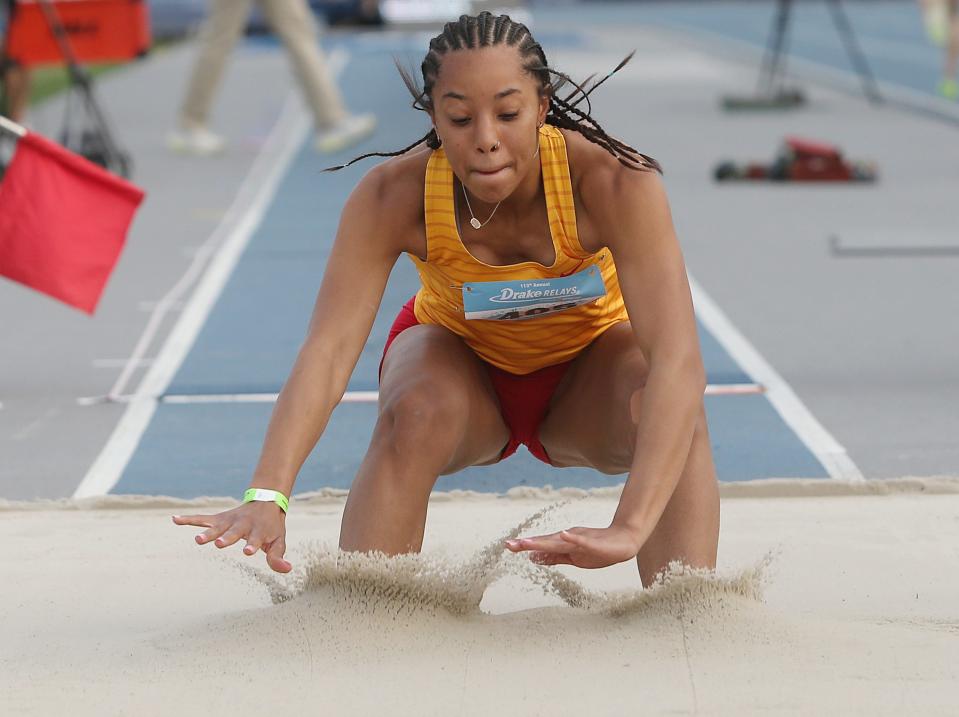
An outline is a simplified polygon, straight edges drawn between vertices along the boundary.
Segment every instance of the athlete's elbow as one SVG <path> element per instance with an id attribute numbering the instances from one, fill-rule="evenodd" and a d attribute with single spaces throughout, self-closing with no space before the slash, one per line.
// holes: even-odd
<path id="1" fill-rule="evenodd" d="M 651 370 L 650 375 L 660 374 L 667 378 L 668 383 L 676 390 L 691 397 L 701 398 L 706 389 L 707 380 L 702 358 L 698 350 L 689 350 L 687 351 L 677 351 L 661 357 L 655 357 L 651 364 Z"/>

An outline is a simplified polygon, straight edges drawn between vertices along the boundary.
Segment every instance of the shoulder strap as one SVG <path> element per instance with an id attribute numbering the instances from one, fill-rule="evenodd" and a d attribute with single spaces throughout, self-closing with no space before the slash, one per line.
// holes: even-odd
<path id="1" fill-rule="evenodd" d="M 590 252 L 585 252 L 579 242 L 574 201 L 565 140 L 561 130 L 551 125 L 544 125 L 540 130 L 543 180 L 552 231 L 564 253 L 571 257 L 584 258 L 591 256 Z"/>

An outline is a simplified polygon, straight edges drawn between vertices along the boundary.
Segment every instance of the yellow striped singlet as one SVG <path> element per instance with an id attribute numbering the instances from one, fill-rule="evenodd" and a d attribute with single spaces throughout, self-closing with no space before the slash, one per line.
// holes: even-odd
<path id="1" fill-rule="evenodd" d="M 541 165 L 551 236 L 555 252 L 555 263 L 549 267 L 530 261 L 502 266 L 489 265 L 473 257 L 460 239 L 456 224 L 454 200 L 454 174 L 442 148 L 433 152 L 427 164 L 424 199 L 427 249 L 427 261 L 409 253 L 418 271 L 422 285 L 416 296 L 414 308 L 419 323 L 440 325 L 460 336 L 481 359 L 513 374 L 525 374 L 572 359 L 612 325 L 628 319 L 611 254 L 605 247 L 596 253 L 586 252 L 579 243 L 565 141 L 560 129 L 545 124 L 539 131 Z M 468 282 L 531 280 L 563 277 L 585 270 L 594 265 L 600 267 L 607 294 L 594 302 L 527 320 L 465 319 L 462 285 Z"/>

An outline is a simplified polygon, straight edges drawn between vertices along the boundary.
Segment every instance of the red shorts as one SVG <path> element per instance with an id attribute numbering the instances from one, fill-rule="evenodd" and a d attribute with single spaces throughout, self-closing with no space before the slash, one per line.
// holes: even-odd
<path id="1" fill-rule="evenodd" d="M 545 415 L 554 391 L 570 365 L 571 361 L 549 366 L 525 375 L 515 375 L 481 360 L 487 371 L 499 402 L 502 417 L 510 432 L 510 437 L 500 457 L 500 461 L 515 453 L 520 444 L 526 445 L 531 454 L 547 464 L 552 464 L 538 436 L 539 426 Z M 384 357 L 391 344 L 402 331 L 420 323 L 414 315 L 414 298 L 402 307 L 389 333 L 384 350 Z"/>

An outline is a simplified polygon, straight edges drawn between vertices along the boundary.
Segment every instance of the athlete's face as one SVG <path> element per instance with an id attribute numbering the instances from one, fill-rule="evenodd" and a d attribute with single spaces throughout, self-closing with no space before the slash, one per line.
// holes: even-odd
<path id="1" fill-rule="evenodd" d="M 535 155 L 538 144 L 538 127 L 544 121 L 548 108 L 548 98 L 541 93 L 535 77 L 523 69 L 518 50 L 508 46 L 496 46 L 477 49 L 452 51 L 443 56 L 438 77 L 433 88 L 433 123 L 454 172 L 474 195 L 482 200 L 492 203 L 501 201 L 510 195 L 539 160 Z"/>

